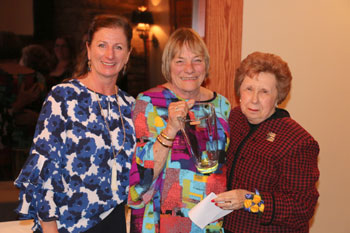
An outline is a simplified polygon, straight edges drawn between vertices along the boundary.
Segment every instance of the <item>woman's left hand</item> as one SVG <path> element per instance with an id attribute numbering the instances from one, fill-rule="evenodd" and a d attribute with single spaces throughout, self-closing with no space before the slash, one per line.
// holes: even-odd
<path id="1" fill-rule="evenodd" d="M 223 209 L 228 210 L 238 210 L 244 207 L 244 202 L 246 193 L 247 194 L 252 194 L 252 192 L 246 190 L 240 189 L 237 189 L 229 191 L 218 194 L 216 198 L 211 201 L 216 203 L 215 204 L 215 205 Z"/>

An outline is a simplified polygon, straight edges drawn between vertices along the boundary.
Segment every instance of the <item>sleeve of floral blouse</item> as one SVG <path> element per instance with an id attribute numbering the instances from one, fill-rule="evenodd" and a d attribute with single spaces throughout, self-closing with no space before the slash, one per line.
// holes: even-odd
<path id="1" fill-rule="evenodd" d="M 20 189 L 19 205 L 16 211 L 24 218 L 35 218 L 39 217 L 41 220 L 48 221 L 58 218 L 58 210 L 55 201 L 54 195 L 64 192 L 64 187 L 62 181 L 62 175 L 60 171 L 59 156 L 62 152 L 63 144 L 65 135 L 64 131 L 65 127 L 57 127 L 63 124 L 65 120 L 61 113 L 62 109 L 55 107 L 58 104 L 50 93 L 43 105 L 43 106 L 37 122 L 36 129 L 30 154 L 19 175 L 14 184 Z"/>

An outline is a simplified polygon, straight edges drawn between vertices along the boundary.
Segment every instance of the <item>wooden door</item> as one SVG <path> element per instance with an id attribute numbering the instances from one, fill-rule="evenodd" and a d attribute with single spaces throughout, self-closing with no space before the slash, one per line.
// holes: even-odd
<path id="1" fill-rule="evenodd" d="M 206 87 L 223 95 L 228 98 L 232 105 L 233 106 L 237 105 L 234 92 L 234 79 L 235 71 L 239 66 L 241 58 L 242 36 L 242 26 L 243 4 L 243 0 L 206 0 L 206 14 L 205 37 L 206 44 L 207 44 L 211 60 L 210 61 L 210 72 L 208 82 L 206 83 Z"/>

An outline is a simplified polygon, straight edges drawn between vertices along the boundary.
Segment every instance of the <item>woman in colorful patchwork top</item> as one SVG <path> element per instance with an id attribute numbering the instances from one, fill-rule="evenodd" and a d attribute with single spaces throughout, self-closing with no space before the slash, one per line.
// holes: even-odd
<path id="1" fill-rule="evenodd" d="M 31 151 L 28 159 L 15 183 L 20 189 L 20 203 L 17 211 L 25 218 L 33 218 L 35 222 L 33 230 L 37 232 L 119 232 L 126 232 L 125 213 L 124 204 L 127 198 L 129 187 L 129 172 L 136 142 L 134 127 L 131 117 L 131 109 L 135 99 L 115 86 L 119 74 L 128 61 L 131 49 L 132 29 L 125 18 L 113 15 L 101 15 L 95 17 L 90 26 L 87 34 L 86 49 L 81 55 L 81 60 L 73 79 L 61 84 L 54 86 L 44 102 L 38 121 Z"/>
<path id="2" fill-rule="evenodd" d="M 162 60 L 162 72 L 168 82 L 139 94 L 133 112 L 133 120 L 135 125 L 137 141 L 136 150 L 130 173 L 130 190 L 128 202 L 132 209 L 131 220 L 131 232 L 222 232 L 222 219 L 211 223 L 203 229 L 191 222 L 188 214 L 189 210 L 210 193 L 219 193 L 226 190 L 225 166 L 223 166 L 225 159 L 225 153 L 228 143 L 228 116 L 230 109 L 230 104 L 226 98 L 201 86 L 208 75 L 209 63 L 209 55 L 205 44 L 198 34 L 191 29 L 182 28 L 175 31 L 170 37 L 164 49 Z M 185 139 L 181 130 L 182 124 L 178 117 L 185 117 L 195 102 L 206 103 L 211 103 L 215 108 L 219 138 L 220 157 L 218 170 L 210 174 L 203 174 L 198 172 L 185 144 Z"/>
<path id="3" fill-rule="evenodd" d="M 290 90 L 292 77 L 287 63 L 278 56 L 268 53 L 254 52 L 244 59 L 236 72 L 235 85 L 235 92 L 241 104 L 231 111 L 229 120 L 230 128 L 230 143 L 227 155 L 228 173 L 227 192 L 220 193 L 214 201 L 222 209 L 235 210 L 225 217 L 224 226 L 226 232 L 257 232 L 261 233 L 284 232 L 309 232 L 309 220 L 312 218 L 319 195 L 316 186 L 319 176 L 317 161 L 319 150 L 319 146 L 317 142 L 305 129 L 292 119 L 287 111 L 277 107 L 287 96 Z"/>

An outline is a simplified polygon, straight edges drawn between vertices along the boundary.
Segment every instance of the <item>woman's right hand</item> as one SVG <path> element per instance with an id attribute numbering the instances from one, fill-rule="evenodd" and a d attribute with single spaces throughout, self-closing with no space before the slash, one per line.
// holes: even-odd
<path id="1" fill-rule="evenodd" d="M 170 103 L 168 109 L 168 122 L 166 128 L 162 131 L 167 137 L 171 138 L 175 138 L 177 133 L 182 127 L 182 122 L 178 118 L 185 118 L 189 110 L 194 104 L 195 100 L 189 100 L 188 102 L 184 101 L 181 101 Z M 164 146 L 164 144 L 158 141 L 156 141 L 153 148 L 154 160 L 154 168 L 153 179 L 156 179 L 164 167 L 167 158 L 169 154 L 169 150 L 171 146 L 172 142 L 167 142 L 168 146 Z"/>
<path id="2" fill-rule="evenodd" d="M 216 205 L 221 208 L 227 210 L 236 210 L 240 209 L 244 207 L 245 195 L 248 194 L 253 194 L 253 193 L 247 190 L 239 189 L 236 189 L 228 191 L 219 194 L 218 193 L 216 198 L 212 200 L 213 203 L 214 201 Z"/>
<path id="3" fill-rule="evenodd" d="M 182 125 L 183 123 L 178 119 L 185 118 L 189 110 L 190 109 L 191 109 L 195 102 L 196 101 L 192 99 L 188 101 L 183 101 L 173 102 L 169 104 L 168 111 L 168 121 L 167 126 L 165 130 L 166 135 L 167 135 L 172 138 L 174 138 L 179 130 L 183 127 Z"/>

